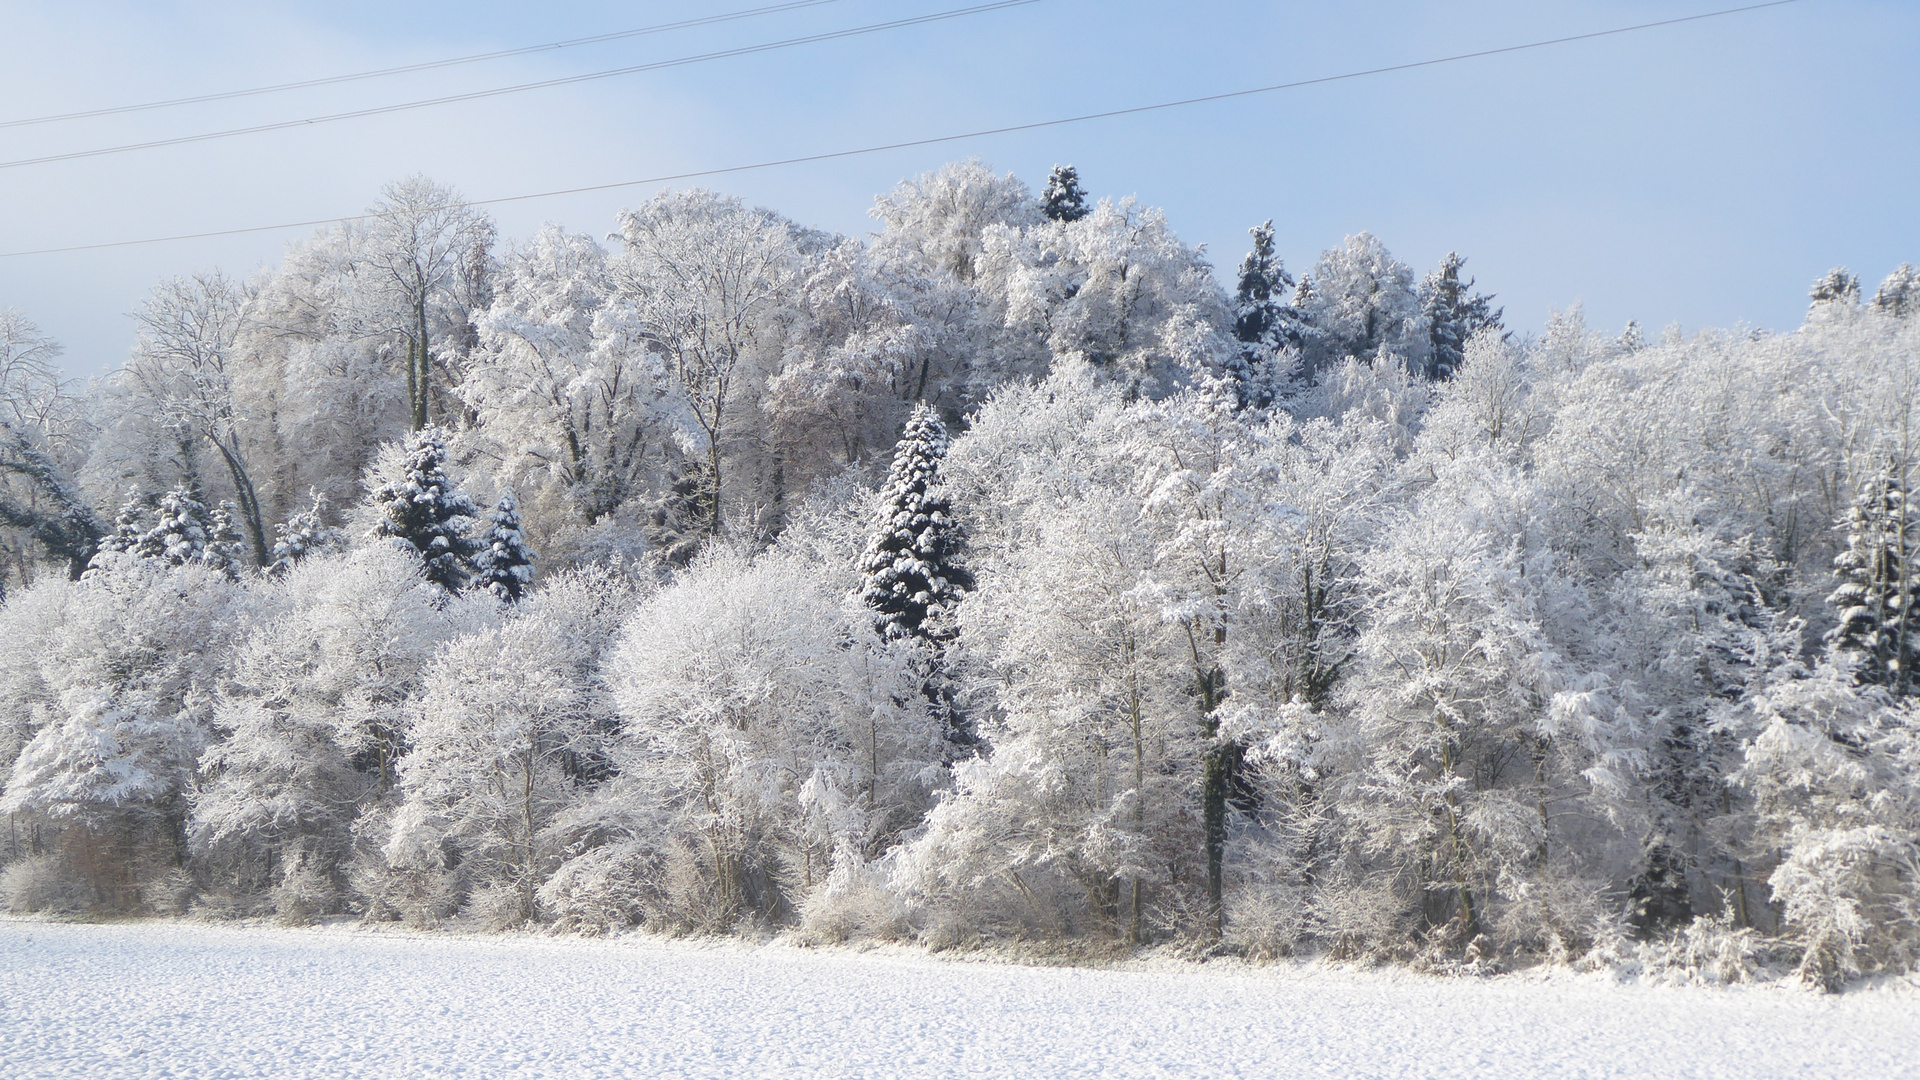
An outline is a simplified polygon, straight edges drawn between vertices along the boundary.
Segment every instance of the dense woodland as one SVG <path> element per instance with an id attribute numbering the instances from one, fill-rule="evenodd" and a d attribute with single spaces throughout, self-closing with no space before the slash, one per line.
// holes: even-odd
<path id="1" fill-rule="evenodd" d="M 1263 225 L 1228 282 L 1150 206 L 1088 196 L 1066 167 L 1041 192 L 970 161 L 909 181 L 877 200 L 871 237 L 830 236 L 707 190 L 671 191 L 621 214 L 607 238 L 550 228 L 513 243 L 450 190 L 419 177 L 391 184 L 365 217 L 322 230 L 246 280 L 211 271 L 159 283 L 142 305 L 126 365 L 81 393 L 59 379 L 56 347 L 21 313 L 0 314 L 0 764 L 9 829 L 0 897 L 16 911 L 154 912 L 709 933 L 789 929 L 809 940 L 910 939 L 941 949 L 1019 940 L 1088 949 L 1157 942 L 1266 957 L 1304 952 L 1475 972 L 1518 963 L 1657 964 L 1722 980 L 1773 968 L 1821 985 L 1913 967 L 1920 944 L 1920 509 L 1920 275 L 1902 266 L 1870 298 L 1845 270 L 1820 281 L 1799 330 L 1596 334 L 1573 308 L 1518 336 L 1454 256 L 1423 276 L 1362 233 L 1293 277 Z"/>

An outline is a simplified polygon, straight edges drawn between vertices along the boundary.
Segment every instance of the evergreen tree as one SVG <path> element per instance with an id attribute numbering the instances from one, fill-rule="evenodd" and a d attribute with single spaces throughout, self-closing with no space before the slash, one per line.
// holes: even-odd
<path id="1" fill-rule="evenodd" d="M 454 485 L 445 470 L 447 452 L 445 431 L 431 424 L 410 435 L 402 448 L 398 474 L 372 487 L 371 499 L 379 516 L 373 535 L 390 538 L 412 547 L 424 560 L 426 578 L 449 592 L 458 592 L 470 579 L 475 546 L 467 531 L 479 512 L 466 492 Z"/>
<path id="2" fill-rule="evenodd" d="M 490 523 L 480 540 L 473 562 L 476 573 L 474 585 L 510 603 L 518 601 L 532 580 L 536 556 L 526 539 L 522 526 L 515 494 L 510 490 L 503 494 L 490 518 Z"/>
<path id="3" fill-rule="evenodd" d="M 915 642 L 928 656 L 923 691 L 946 722 L 950 738 L 959 743 L 972 741 L 963 721 L 954 711 L 944 669 L 944 652 L 955 636 L 954 610 L 975 582 L 961 562 L 962 540 L 947 497 L 939 483 L 938 470 L 949 444 L 948 435 L 935 410 L 923 404 L 913 412 L 896 447 L 888 481 L 881 495 L 881 526 L 872 536 L 859 567 L 865 582 L 862 601 L 876 612 L 876 629 L 886 640 Z"/>
<path id="4" fill-rule="evenodd" d="M 163 494 L 158 503 L 156 521 L 133 541 L 128 550 L 137 557 L 163 559 L 173 566 L 203 563 L 210 537 L 211 525 L 207 508 L 186 488 L 176 487 Z"/>
<path id="5" fill-rule="evenodd" d="M 1285 291 L 1294 284 L 1282 262 L 1275 258 L 1273 224 L 1271 219 L 1249 231 L 1253 238 L 1253 247 L 1240 266 L 1235 298 L 1234 336 L 1244 344 L 1252 345 L 1271 341 L 1281 328 L 1281 306 Z"/>
<path id="6" fill-rule="evenodd" d="M 1091 212 L 1086 203 L 1086 194 L 1077 177 L 1077 170 L 1072 166 L 1060 165 L 1053 168 L 1042 197 L 1043 211 L 1047 218 L 1054 221 L 1071 222 L 1081 220 Z"/>
<path id="7" fill-rule="evenodd" d="M 316 489 L 310 489 L 311 505 L 309 509 L 295 514 L 285 522 L 275 526 L 276 541 L 273 547 L 269 572 L 276 576 L 282 575 L 297 562 L 312 555 L 333 552 L 345 546 L 342 530 L 325 525 L 327 497 Z"/>
<path id="8" fill-rule="evenodd" d="M 1294 281 L 1275 256 L 1272 220 L 1250 230 L 1254 246 L 1241 264 L 1234 302 L 1234 335 L 1242 345 L 1231 370 L 1240 408 L 1265 409 L 1272 405 L 1277 393 L 1279 354 L 1292 338 L 1290 312 L 1283 304 L 1283 297 Z"/>
<path id="9" fill-rule="evenodd" d="M 1913 265 L 1903 263 L 1890 274 L 1879 287 L 1873 301 L 1875 309 L 1884 314 L 1895 317 L 1905 317 L 1920 310 L 1920 273 Z"/>
<path id="10" fill-rule="evenodd" d="M 1861 289 L 1858 277 L 1843 267 L 1836 267 L 1814 284 L 1809 295 L 1815 310 L 1824 306 L 1837 304 L 1850 309 L 1860 303 Z"/>
<path id="11" fill-rule="evenodd" d="M 1430 347 L 1425 372 L 1430 380 L 1448 379 L 1460 368 L 1468 341 L 1483 329 L 1500 329 L 1503 310 L 1491 307 L 1491 294 L 1470 293 L 1474 279 L 1460 280 L 1465 259 L 1450 251 L 1439 269 L 1427 277 L 1421 288 L 1422 313 L 1427 323 Z"/>
<path id="12" fill-rule="evenodd" d="M 1900 475 L 1890 468 L 1864 485 L 1844 524 L 1848 545 L 1834 560 L 1841 583 L 1827 599 L 1838 611 L 1839 623 L 1826 637 L 1833 650 L 1856 657 L 1855 678 L 1859 683 L 1886 686 L 1899 696 L 1913 692 L 1913 669 L 1920 660 L 1920 606 L 1915 603 L 1920 555 L 1920 513 L 1911 505 Z"/>
<path id="13" fill-rule="evenodd" d="M 1625 352 L 1630 353 L 1638 352 L 1647 346 L 1647 340 L 1643 329 L 1636 320 L 1629 320 L 1624 329 L 1619 339 L 1620 348 Z"/>
<path id="14" fill-rule="evenodd" d="M 200 562 L 208 568 L 224 574 L 231 580 L 237 580 L 241 569 L 245 564 L 245 543 L 235 523 L 234 513 L 237 508 L 233 503 L 224 501 L 210 512 L 208 520 L 208 539 L 200 555 Z"/>
<path id="15" fill-rule="evenodd" d="M 150 506 L 138 487 L 129 490 L 116 514 L 113 531 L 100 540 L 96 554 L 121 554 L 131 551 L 139 542 L 146 529 L 146 523 L 150 513 Z"/>

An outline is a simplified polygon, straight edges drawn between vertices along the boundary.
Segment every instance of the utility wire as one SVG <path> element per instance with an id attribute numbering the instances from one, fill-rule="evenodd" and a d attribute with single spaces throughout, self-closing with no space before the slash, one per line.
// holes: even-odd
<path id="1" fill-rule="evenodd" d="M 632 66 L 325 115 L 177 137 L 1 162 L 0 170 L 125 153 L 381 115 L 446 104 L 485 99 L 534 90 L 684 66 L 719 59 L 756 54 L 820 42 L 837 40 L 1034 4 L 1042 0 L 999 0 L 989 3 L 913 17 Z"/>
<path id="2" fill-rule="evenodd" d="M 789 2 L 704 17 L 535 45 L 388 68 L 208 94 L 5 121 L 0 121 L 0 129 L 4 129 L 116 115 L 234 99 L 440 69 L 543 52 L 640 37 L 837 3 L 842 0 L 793 0 Z"/>
<path id="3" fill-rule="evenodd" d="M 461 205 L 488 206 L 740 173 L 791 165 L 825 161 L 1159 111 L 1477 59 L 1620 35 L 1795 4 L 1803 0 L 1772 0 L 1768 2 L 1557 38 L 1236 91 L 1056 119 L 833 152 L 778 159 L 748 164 L 534 193 L 467 201 Z M 269 232 L 371 220 L 394 215 L 379 212 L 260 226 L 24 251 L 0 252 L 0 258 L 70 253 Z"/>

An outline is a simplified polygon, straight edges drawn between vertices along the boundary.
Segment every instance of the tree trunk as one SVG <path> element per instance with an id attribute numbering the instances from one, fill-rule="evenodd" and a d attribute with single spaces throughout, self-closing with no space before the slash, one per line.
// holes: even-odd
<path id="1" fill-rule="evenodd" d="M 238 440 L 236 435 L 231 446 L 209 433 L 207 438 L 216 446 L 229 470 L 241 511 L 254 551 L 256 565 L 265 568 L 269 562 L 269 550 L 266 543 L 263 517 L 254 485 L 238 449 Z"/>

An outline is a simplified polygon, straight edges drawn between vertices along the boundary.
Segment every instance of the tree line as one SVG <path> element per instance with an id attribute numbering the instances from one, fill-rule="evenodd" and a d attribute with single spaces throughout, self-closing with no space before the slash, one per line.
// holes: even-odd
<path id="1" fill-rule="evenodd" d="M 17 910 L 137 910 L 700 932 L 787 926 L 816 938 L 905 937 L 938 947 L 1013 939 L 1369 957 L 1470 972 L 1518 962 L 1657 964 L 1725 980 L 1780 966 L 1822 986 L 1910 964 L 1920 936 L 1920 704 L 1916 704 L 1914 437 L 1920 283 L 1902 266 L 1869 299 L 1845 270 L 1817 282 L 1806 323 L 1792 332 L 1591 333 L 1576 307 L 1517 337 L 1453 254 L 1423 279 L 1363 233 L 1290 275 L 1262 224 L 1229 289 L 1152 207 L 1089 196 L 1066 166 L 1040 192 L 970 161 L 910 180 L 876 202 L 872 237 L 830 236 L 709 191 L 668 192 L 620 215 L 606 243 L 554 227 L 502 247 L 488 218 L 424 177 L 391 184 L 365 218 L 323 230 L 244 282 L 213 271 L 161 283 L 141 307 L 130 361 L 82 395 L 59 383 L 56 347 L 15 312 L 0 320 L 0 535 L 7 565 L 0 631 L 0 757 L 11 829 L 0 898 Z"/>

